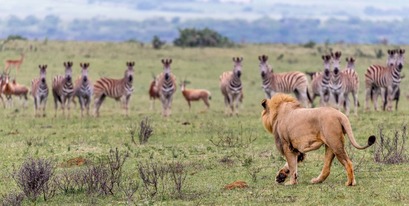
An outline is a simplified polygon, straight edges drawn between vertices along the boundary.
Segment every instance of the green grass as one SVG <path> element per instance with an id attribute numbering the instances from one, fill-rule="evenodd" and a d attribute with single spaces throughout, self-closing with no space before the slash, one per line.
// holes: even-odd
<path id="1" fill-rule="evenodd" d="M 409 204 L 408 163 L 393 165 L 380 164 L 373 161 L 374 147 L 361 151 L 351 148 L 347 139 L 348 152 L 354 163 L 357 187 L 345 187 L 346 173 L 342 166 L 335 160 L 328 180 L 321 184 L 313 185 L 308 182 L 320 173 L 324 153 L 322 149 L 308 153 L 306 161 L 299 165 L 299 184 L 293 187 L 275 184 L 275 174 L 285 162 L 276 150 L 273 138 L 262 127 L 260 119 L 260 100 L 265 97 L 262 91 L 257 57 L 262 54 L 268 55 L 275 72 L 294 71 L 319 71 L 322 67 L 321 53 L 314 49 L 308 49 L 293 45 L 245 45 L 238 48 L 228 48 L 181 49 L 169 46 L 159 50 L 128 43 L 59 42 L 21 41 L 7 43 L 0 53 L 0 60 L 18 58 L 22 49 L 26 56 L 19 73 L 11 72 L 21 84 L 30 85 L 30 81 L 39 74 L 38 64 L 48 64 L 47 75 L 49 86 L 53 76 L 64 72 L 63 61 L 74 61 L 74 76 L 80 73 L 79 62 L 90 62 L 90 76 L 94 81 L 101 76 L 121 78 L 126 67 L 125 61 L 135 61 L 135 90 L 130 103 L 130 116 L 126 118 L 118 103 L 111 99 L 106 99 L 101 108 L 101 117 L 97 119 L 92 117 L 80 118 L 79 106 L 71 110 L 71 118 L 64 118 L 59 110 L 58 117 L 54 118 L 53 97 L 49 95 L 46 118 L 34 118 L 33 100 L 30 96 L 28 109 L 23 109 L 16 98 L 12 109 L 1 109 L 0 146 L 0 195 L 19 189 L 10 175 L 29 157 L 51 158 L 57 166 L 72 158 L 81 156 L 94 161 L 108 154 L 110 149 L 117 148 L 123 152 L 127 151 L 131 154 L 124 166 L 124 173 L 132 179 L 139 181 L 137 166 L 148 161 L 166 163 L 178 161 L 188 165 L 188 174 L 181 199 L 171 195 L 160 195 L 151 199 L 143 196 L 141 186 L 132 200 L 137 204 L 204 205 L 267 205 L 285 203 L 297 205 L 368 205 Z M 407 79 L 402 80 L 402 95 L 398 112 L 363 112 L 364 94 L 364 72 L 370 64 L 385 64 L 386 58 L 362 57 L 356 57 L 356 66 L 361 81 L 359 97 L 361 105 L 358 117 L 352 115 L 350 119 L 356 139 L 362 146 L 371 134 L 379 135 L 379 125 L 383 125 L 386 132 L 390 134 L 407 124 L 409 112 L 408 93 L 405 89 L 409 86 Z M 179 90 L 175 93 L 171 118 L 162 119 L 160 102 L 156 101 L 155 110 L 150 110 L 148 91 L 152 73 L 157 74 L 162 71 L 161 58 L 173 58 L 172 70 L 179 80 L 186 79 L 192 82 L 187 87 L 209 89 L 212 95 L 210 112 L 201 113 L 205 107 L 202 102 L 194 102 L 190 111 Z M 244 101 L 238 117 L 229 117 L 224 114 L 224 104 L 218 85 L 220 73 L 232 69 L 232 56 L 244 56 L 243 67 Z M 46 202 L 39 198 L 37 205 L 121 205 L 126 204 L 126 197 L 120 191 L 114 196 L 95 196 L 84 193 L 66 194 L 60 193 Z M 145 117 L 149 116 L 154 132 L 146 145 L 133 144 L 128 130 L 131 125 L 138 124 Z M 330 45 L 333 49 L 343 51 L 342 59 L 355 54 L 359 48 L 364 54 L 373 56 L 375 48 L 389 49 L 393 47 L 362 45 Z M 210 142 L 229 135 L 240 138 L 243 143 L 241 147 L 219 147 Z M 245 180 L 250 188 L 229 191 L 223 189 L 225 185 L 237 180 Z M 56 173 L 60 173 L 67 168 L 56 167 Z M 285 57 L 279 61 L 275 60 L 281 53 Z M 246 141 L 251 138 L 256 140 L 250 144 Z M 36 51 L 28 50 L 31 44 Z M 252 173 L 257 177 L 255 182 Z"/>

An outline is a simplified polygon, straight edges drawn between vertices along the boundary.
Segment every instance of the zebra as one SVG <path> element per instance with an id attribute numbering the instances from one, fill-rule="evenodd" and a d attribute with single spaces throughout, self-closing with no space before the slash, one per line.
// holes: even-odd
<path id="1" fill-rule="evenodd" d="M 330 84 L 331 93 L 333 96 L 337 105 L 337 108 L 340 109 L 341 105 L 344 105 L 346 115 L 349 115 L 349 99 L 348 94 L 351 93 L 353 97 L 354 101 L 354 112 L 357 116 L 358 98 L 358 93 L 359 83 L 358 76 L 354 68 L 354 63 L 355 59 L 351 58 L 352 59 L 346 58 L 348 64 L 347 68 L 342 71 L 340 69 L 340 62 L 341 52 L 336 52 L 331 54 L 333 60 L 332 61 L 334 69 L 333 70 L 333 74 L 331 75 Z"/>
<path id="2" fill-rule="evenodd" d="M 89 79 L 88 74 L 89 63 L 80 63 L 80 67 L 82 68 L 81 72 L 81 76 L 75 81 L 74 91 L 74 95 L 79 98 L 78 99 L 81 109 L 81 117 L 83 117 L 83 111 L 85 107 L 87 111 L 87 115 L 89 115 L 89 111 L 93 90 L 93 88 L 92 81 Z"/>
<path id="3" fill-rule="evenodd" d="M 155 82 L 155 88 L 159 94 L 159 97 L 161 101 L 163 109 L 162 114 L 165 117 L 170 116 L 171 112 L 171 108 L 173 99 L 173 95 L 177 89 L 176 78 L 171 72 L 171 68 L 170 66 L 172 62 L 172 59 L 162 59 L 161 61 L 163 65 L 163 72 L 158 75 Z"/>
<path id="4" fill-rule="evenodd" d="M 269 56 L 263 55 L 258 57 L 260 62 L 259 66 L 261 74 L 262 82 L 262 86 L 266 95 L 266 98 L 270 99 L 274 94 L 278 92 L 283 93 L 289 93 L 294 92 L 298 100 L 307 108 L 311 102 L 311 98 L 308 89 L 308 82 L 307 78 L 305 74 L 297 71 L 296 72 L 274 73 L 270 66 L 267 62 Z"/>
<path id="5" fill-rule="evenodd" d="M 372 65 L 367 68 L 365 75 L 365 83 L 366 93 L 365 104 L 365 108 L 368 112 L 369 108 L 368 102 L 371 97 L 374 105 L 374 109 L 377 111 L 378 107 L 377 102 L 377 98 L 380 92 L 382 98 L 382 102 L 385 109 L 389 111 L 392 110 L 392 102 L 395 98 L 396 93 L 399 89 L 401 78 L 401 72 L 403 68 L 404 58 L 403 54 L 406 52 L 403 48 L 398 50 L 388 50 L 389 58 L 388 56 L 387 67 L 378 65 Z M 395 58 L 395 53 L 397 55 Z"/>
<path id="6" fill-rule="evenodd" d="M 65 112 L 65 107 L 66 105 L 68 110 L 68 114 L 69 116 L 70 105 L 72 98 L 74 94 L 74 86 L 72 80 L 72 68 L 73 62 L 64 62 L 63 64 L 65 68 L 65 76 L 59 75 L 58 75 L 53 78 L 52 85 L 52 92 L 54 99 L 55 111 L 55 115 L 54 115 L 56 118 L 58 106 L 58 102 L 60 103 L 63 113 L 64 116 Z"/>
<path id="7" fill-rule="evenodd" d="M 94 94 L 94 112 L 96 117 L 99 117 L 99 111 L 100 107 L 107 96 L 113 98 L 118 101 L 122 101 L 124 108 L 126 112 L 126 116 L 128 116 L 128 106 L 131 95 L 133 91 L 133 86 L 134 62 L 126 62 L 127 68 L 124 73 L 124 77 L 121 79 L 115 79 L 103 77 L 96 81 L 93 92 Z"/>
<path id="8" fill-rule="evenodd" d="M 36 78 L 31 81 L 31 93 L 34 99 L 35 113 L 35 117 L 39 116 L 38 110 L 42 110 L 42 116 L 45 117 L 46 115 L 45 111 L 48 94 L 49 93 L 48 86 L 46 80 L 46 73 L 47 65 L 39 65 L 40 71 L 40 77 Z"/>
<path id="9" fill-rule="evenodd" d="M 242 89 L 241 74 L 243 57 L 236 57 L 238 58 L 233 57 L 234 66 L 232 71 L 223 72 L 219 77 L 220 81 L 220 86 L 221 92 L 224 97 L 224 101 L 226 109 L 227 109 L 229 106 L 231 110 L 231 114 L 238 114 L 238 108 L 239 104 L 242 100 L 241 99 L 243 96 Z M 227 113 L 227 110 L 224 111 Z"/>
<path id="10" fill-rule="evenodd" d="M 330 96 L 330 90 L 329 86 L 331 73 L 330 68 L 330 64 L 331 56 L 329 55 L 323 55 L 322 58 L 324 67 L 324 71 L 322 72 L 318 72 L 308 73 L 311 77 L 311 87 L 313 95 L 311 98 L 311 103 L 313 102 L 316 96 L 320 96 L 320 106 L 327 106 L 329 102 Z"/>

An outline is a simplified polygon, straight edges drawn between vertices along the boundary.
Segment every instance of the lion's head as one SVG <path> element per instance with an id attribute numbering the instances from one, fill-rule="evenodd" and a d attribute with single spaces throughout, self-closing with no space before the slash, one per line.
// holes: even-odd
<path id="1" fill-rule="evenodd" d="M 278 94 L 273 95 L 270 100 L 266 99 L 262 100 L 261 104 L 264 108 L 261 114 L 263 124 L 266 130 L 267 130 L 271 133 L 275 132 L 274 131 L 274 125 L 277 119 L 278 113 L 281 106 L 285 105 L 289 105 L 293 109 L 301 107 L 300 103 L 293 97 L 289 95 L 281 93 L 276 93 Z"/>

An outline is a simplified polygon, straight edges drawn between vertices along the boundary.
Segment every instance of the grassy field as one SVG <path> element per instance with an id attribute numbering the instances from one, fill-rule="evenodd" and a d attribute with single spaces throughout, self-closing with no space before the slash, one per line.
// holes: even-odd
<path id="1" fill-rule="evenodd" d="M 236 48 L 181 49 L 169 46 L 159 50 L 130 43 L 117 43 L 16 41 L 6 43 L 0 53 L 0 59 L 17 59 L 22 50 L 26 55 L 19 72 L 10 72 L 20 84 L 30 85 L 31 79 L 39 75 L 38 64 L 48 64 L 47 77 L 50 86 L 52 77 L 64 72 L 63 61 L 74 61 L 74 76 L 80 75 L 79 62 L 90 62 L 89 74 L 94 81 L 102 76 L 121 78 L 126 67 L 125 61 L 135 61 L 134 93 L 131 99 L 129 117 L 125 117 L 120 105 L 111 99 L 106 99 L 102 106 L 100 118 L 87 117 L 81 118 L 78 106 L 72 109 L 70 118 L 63 117 L 60 110 L 55 119 L 52 94 L 48 97 L 47 118 L 34 118 L 33 100 L 30 96 L 27 110 L 22 108 L 19 100 L 15 99 L 13 108 L 1 109 L 0 146 L 0 194 L 5 195 L 14 191 L 21 191 L 11 176 L 28 157 L 50 159 L 55 165 L 55 175 L 87 167 L 63 166 L 72 158 L 83 157 L 90 164 L 106 157 L 111 149 L 118 148 L 121 154 L 129 151 L 129 156 L 123 166 L 123 182 L 138 182 L 139 188 L 130 199 L 123 188 L 117 188 L 114 195 L 90 194 L 81 189 L 65 193 L 57 189 L 56 195 L 46 201 L 39 197 L 36 205 L 119 205 L 132 204 L 199 205 L 273 205 L 283 203 L 298 205 L 394 205 L 409 204 L 408 163 L 396 164 L 382 164 L 374 161 L 375 149 L 379 143 L 363 151 L 352 148 L 347 140 L 347 150 L 354 163 L 357 187 L 345 187 L 346 174 L 339 162 L 334 161 L 331 174 L 323 184 L 312 185 L 309 181 L 320 173 L 323 162 L 324 149 L 308 153 L 306 160 L 299 165 L 299 184 L 295 186 L 285 186 L 275 183 L 275 175 L 285 162 L 275 148 L 273 137 L 263 129 L 260 119 L 260 101 L 264 98 L 258 66 L 258 55 L 267 54 L 275 72 L 294 71 L 319 71 L 322 67 L 321 56 L 327 48 L 323 44 L 311 49 L 295 45 L 246 45 Z M 359 97 L 360 102 L 359 115 L 350 117 L 355 136 L 362 146 L 370 135 L 374 134 L 379 137 L 380 127 L 387 136 L 391 136 L 408 124 L 409 104 L 407 97 L 409 82 L 406 77 L 401 83 L 402 95 L 398 112 L 364 112 L 364 72 L 370 64 L 385 64 L 387 58 L 375 59 L 375 49 L 382 49 L 385 54 L 387 49 L 398 48 L 393 46 L 369 45 L 328 45 L 335 50 L 343 51 L 342 60 L 349 55 L 357 58 L 356 66 L 361 81 Z M 165 119 L 161 117 L 161 104 L 156 100 L 155 110 L 150 110 L 148 87 L 153 75 L 162 71 L 161 58 L 173 58 L 172 70 L 179 80 L 186 79 L 192 83 L 187 87 L 208 89 L 212 92 L 211 109 L 207 112 L 202 112 L 205 107 L 202 102 L 194 103 L 190 111 L 179 89 L 174 97 L 171 117 Z M 244 102 L 240 107 L 239 116 L 225 116 L 223 99 L 218 87 L 219 75 L 224 71 L 232 70 L 232 56 L 244 56 L 243 66 Z M 139 166 L 154 163 L 161 165 L 178 162 L 183 165 L 186 178 L 180 193 L 174 193 L 174 182 L 164 180 L 158 194 L 152 197 L 147 195 L 138 172 Z M 149 118 L 153 133 L 146 144 L 132 143 L 131 133 L 145 117 Z M 225 190 L 224 186 L 237 180 L 245 181 L 249 188 Z M 27 198 L 23 203 L 27 205 L 32 204 Z M 402 73 L 407 74 L 405 66 Z"/>

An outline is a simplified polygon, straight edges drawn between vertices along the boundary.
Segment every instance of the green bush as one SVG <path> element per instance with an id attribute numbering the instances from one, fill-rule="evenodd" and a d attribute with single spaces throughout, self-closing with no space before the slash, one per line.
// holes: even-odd
<path id="1" fill-rule="evenodd" d="M 179 29 L 179 37 L 174 40 L 174 42 L 173 42 L 175 46 L 184 47 L 230 47 L 234 45 L 234 43 L 228 39 L 229 38 L 223 36 L 217 32 L 207 28 L 200 30 L 188 28 L 184 29 Z"/>

